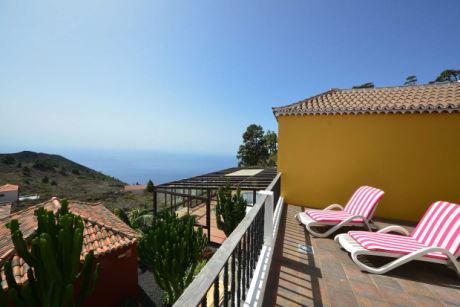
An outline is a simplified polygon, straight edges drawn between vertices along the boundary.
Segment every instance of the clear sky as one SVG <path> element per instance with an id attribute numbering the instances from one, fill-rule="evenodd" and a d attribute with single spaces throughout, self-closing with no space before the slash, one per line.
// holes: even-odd
<path id="1" fill-rule="evenodd" d="M 291 103 L 334 87 L 344 88 L 370 81 L 379 86 L 401 85 L 407 75 L 416 74 L 421 84 L 431 81 L 445 68 L 460 69 L 460 1 L 309 1 L 305 0 L 279 1 L 189 1 L 114 1 L 0 1 L 0 152 L 30 149 L 56 152 L 60 149 L 110 149 L 234 154 L 247 124 L 257 123 L 268 129 L 278 129 L 270 107 Z"/>

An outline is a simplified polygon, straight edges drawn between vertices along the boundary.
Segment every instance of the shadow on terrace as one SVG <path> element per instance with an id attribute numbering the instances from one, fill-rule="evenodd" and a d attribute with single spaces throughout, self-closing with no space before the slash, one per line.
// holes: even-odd
<path id="1" fill-rule="evenodd" d="M 200 273 L 176 302 L 175 306 L 357 306 L 419 305 L 424 306 L 455 306 L 460 302 L 460 280 L 454 271 L 443 265 L 415 261 L 404 265 L 383 275 L 376 275 L 363 272 L 354 263 L 347 252 L 343 251 L 333 239 L 338 232 L 327 238 L 313 238 L 294 217 L 303 208 L 283 203 L 283 198 L 274 192 L 281 184 L 281 174 L 277 174 L 270 185 L 260 193 L 256 203 L 233 233 L 228 237 Z M 363 260 L 374 265 L 381 265 L 390 259 L 366 256 Z M 378 220 L 373 227 L 382 228 L 389 223 L 394 224 L 399 222 Z M 341 233 L 351 229 L 342 228 Z"/>

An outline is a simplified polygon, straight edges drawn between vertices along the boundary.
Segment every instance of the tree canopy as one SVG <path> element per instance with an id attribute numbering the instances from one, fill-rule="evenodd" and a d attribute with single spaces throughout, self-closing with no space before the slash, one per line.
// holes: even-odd
<path id="1" fill-rule="evenodd" d="M 447 69 L 440 73 L 440 75 L 433 81 L 436 82 L 452 82 L 459 81 L 460 79 L 460 70 Z"/>
<path id="2" fill-rule="evenodd" d="M 152 180 L 149 180 L 146 186 L 146 187 L 145 191 L 150 193 L 154 191 L 154 184 Z"/>
<path id="3" fill-rule="evenodd" d="M 418 81 L 416 76 L 415 75 L 411 75 L 407 77 L 405 82 L 404 85 L 415 85 L 417 82 Z"/>
<path id="4" fill-rule="evenodd" d="M 369 88 L 373 88 L 375 87 L 373 82 L 368 82 L 360 85 L 354 86 L 351 88 L 356 89 Z"/>
<path id="5" fill-rule="evenodd" d="M 239 166 L 276 166 L 277 142 L 277 137 L 275 132 L 271 131 L 264 132 L 264 129 L 259 125 L 253 124 L 249 126 L 243 134 L 243 144 L 239 146 L 239 149 L 237 154 L 237 158 L 239 162 Z"/>

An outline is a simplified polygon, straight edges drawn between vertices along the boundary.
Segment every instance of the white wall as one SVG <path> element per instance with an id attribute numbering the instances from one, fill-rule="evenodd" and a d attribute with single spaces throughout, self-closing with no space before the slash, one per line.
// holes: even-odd
<path id="1" fill-rule="evenodd" d="M 18 191 L 9 191 L 5 192 L 0 192 L 0 202 L 17 202 L 18 200 Z"/>

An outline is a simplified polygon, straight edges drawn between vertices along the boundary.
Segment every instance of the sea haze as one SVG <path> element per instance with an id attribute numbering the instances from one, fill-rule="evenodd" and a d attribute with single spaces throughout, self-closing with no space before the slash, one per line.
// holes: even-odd
<path id="1" fill-rule="evenodd" d="M 132 184 L 138 183 L 142 184 L 151 179 L 157 184 L 198 175 L 227 168 L 237 166 L 237 161 L 234 155 L 213 155 L 190 153 L 137 152 L 119 151 L 89 151 L 64 151 L 55 153 L 61 155 L 71 160 L 101 172 L 107 175 L 115 177 L 125 182 Z"/>

